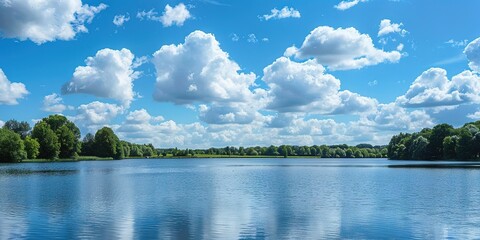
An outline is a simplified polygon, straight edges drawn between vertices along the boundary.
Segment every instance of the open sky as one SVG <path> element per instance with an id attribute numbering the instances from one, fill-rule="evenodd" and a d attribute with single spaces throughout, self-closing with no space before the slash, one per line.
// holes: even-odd
<path id="1" fill-rule="evenodd" d="M 105 126 L 111 126 L 120 138 L 137 143 L 152 143 L 157 147 L 203 148 L 210 147 L 294 144 L 299 145 L 358 143 L 387 144 L 393 134 L 416 131 L 444 122 L 457 126 L 480 119 L 480 32 L 478 16 L 480 1 L 474 0 L 324 0 L 320 1 L 300 0 L 200 0 L 180 1 L 144 0 L 140 1 L 32 0 L 0 0 L 0 125 L 10 119 L 26 121 L 34 125 L 37 120 L 52 114 L 63 114 L 78 125 L 84 135 Z"/>

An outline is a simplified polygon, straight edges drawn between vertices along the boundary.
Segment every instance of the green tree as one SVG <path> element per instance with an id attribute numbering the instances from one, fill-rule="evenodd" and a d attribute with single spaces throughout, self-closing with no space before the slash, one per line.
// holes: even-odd
<path id="1" fill-rule="evenodd" d="M 346 150 L 345 153 L 347 158 L 353 158 L 354 157 L 354 153 L 352 149 L 350 148 Z"/>
<path id="2" fill-rule="evenodd" d="M 131 147 L 130 156 L 135 157 L 142 157 L 143 155 L 142 149 L 137 145 L 134 145 Z M 175 157 L 175 153 L 173 153 L 174 155 Z"/>
<path id="3" fill-rule="evenodd" d="M 15 133 L 15 132 L 5 128 L 0 129 L 0 162 L 19 162 L 27 157 L 27 154 L 24 149 L 24 144 L 19 134 Z"/>
<path id="4" fill-rule="evenodd" d="M 430 156 L 427 156 L 428 151 L 427 150 L 427 146 L 429 145 L 429 141 L 424 137 L 423 136 L 419 136 L 413 141 L 412 148 L 412 158 L 415 159 L 425 159 Z"/>
<path id="5" fill-rule="evenodd" d="M 8 121 L 4 124 L 3 128 L 8 129 L 20 135 L 22 139 L 25 139 L 31 129 L 30 125 L 26 122 L 25 121 L 19 122 L 16 120 L 13 119 Z"/>
<path id="6" fill-rule="evenodd" d="M 51 115 L 41 120 L 49 125 L 52 130 L 57 134 L 58 140 L 61 146 L 60 153 L 60 158 L 68 158 L 79 154 L 81 150 L 81 144 L 79 140 L 81 136 L 80 135 L 80 131 L 76 125 L 72 122 L 68 120 L 65 116 L 59 115 Z"/>
<path id="7" fill-rule="evenodd" d="M 455 149 L 459 138 L 457 137 L 459 136 L 449 136 L 445 138 L 443 142 L 443 158 L 446 159 L 455 159 L 457 156 L 456 151 Z"/>
<path id="8" fill-rule="evenodd" d="M 102 157 L 111 157 L 116 159 L 120 159 L 122 157 L 123 153 L 120 140 L 118 138 L 113 131 L 113 130 L 107 127 L 103 127 L 103 128 L 97 131 L 95 135 L 95 148 L 97 151 L 97 156 Z"/>
<path id="9" fill-rule="evenodd" d="M 77 149 L 81 146 L 78 144 L 78 140 L 75 137 L 74 133 L 65 125 L 64 125 L 59 128 L 56 131 L 57 136 L 60 144 L 60 150 L 59 157 L 62 158 L 69 158 L 74 156 L 80 151 Z"/>
<path id="10" fill-rule="evenodd" d="M 473 136 L 472 132 L 478 132 L 478 129 L 470 128 L 468 126 L 461 128 L 459 132 L 459 138 L 456 145 L 455 152 L 457 153 L 457 157 L 460 159 L 464 159 L 464 160 L 468 159 L 472 159 L 474 158 L 472 140 Z"/>
<path id="11" fill-rule="evenodd" d="M 27 154 L 27 158 L 30 159 L 36 159 L 39 154 L 39 151 L 40 145 L 36 139 L 32 138 L 29 136 L 27 136 L 24 141 L 25 150 Z"/>
<path id="12" fill-rule="evenodd" d="M 58 142 L 58 138 L 54 131 L 50 127 L 48 124 L 43 121 L 39 121 L 34 127 L 32 131 L 32 138 L 36 139 L 40 145 L 38 158 L 53 159 L 58 158 L 60 150 L 60 143 Z"/>
<path id="13" fill-rule="evenodd" d="M 143 152 L 143 156 L 145 157 L 149 157 L 153 156 L 153 152 L 154 153 L 152 149 L 153 148 L 148 147 L 150 146 L 144 145 L 142 147 Z M 188 153 L 188 150 L 187 151 Z"/>
<path id="14" fill-rule="evenodd" d="M 89 133 L 87 133 L 83 139 L 82 141 L 81 148 L 81 155 L 84 156 L 94 156 L 96 155 L 95 148 L 95 139 L 93 134 Z"/>
<path id="15" fill-rule="evenodd" d="M 443 157 L 443 144 L 444 138 L 453 135 L 454 128 L 450 125 L 446 124 L 439 124 L 434 127 L 431 131 L 430 137 L 428 139 L 429 145 L 428 143 L 427 150 L 427 156 L 425 156 L 421 159 L 435 159 L 435 160 L 444 158 Z"/>

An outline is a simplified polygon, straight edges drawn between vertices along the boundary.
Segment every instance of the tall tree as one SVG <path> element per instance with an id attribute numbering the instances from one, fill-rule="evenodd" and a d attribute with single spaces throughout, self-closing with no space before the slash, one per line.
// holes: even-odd
<path id="1" fill-rule="evenodd" d="M 453 134 L 454 129 L 451 125 L 445 124 L 441 124 L 434 126 L 428 139 L 429 143 L 427 147 L 427 152 L 425 157 L 429 158 L 430 159 L 442 159 L 443 157 L 443 142 L 445 137 L 452 136 Z"/>
<path id="2" fill-rule="evenodd" d="M 443 158 L 446 159 L 453 159 L 457 158 L 456 150 L 455 149 L 459 138 L 457 137 L 459 136 L 448 136 L 447 138 L 446 136 L 443 142 Z"/>
<path id="3" fill-rule="evenodd" d="M 50 127 L 46 122 L 40 120 L 34 127 L 32 131 L 32 138 L 36 139 L 40 145 L 39 154 L 38 158 L 53 159 L 58 158 L 60 150 L 60 143 L 58 142 L 58 138 L 54 131 Z"/>
<path id="4" fill-rule="evenodd" d="M 40 145 L 36 139 L 32 138 L 29 136 L 27 136 L 24 141 L 25 149 L 27 156 L 28 159 L 36 159 L 39 154 L 39 151 Z"/>
<path id="5" fill-rule="evenodd" d="M 412 148 L 412 158 L 415 159 L 419 160 L 420 159 L 425 159 L 429 156 L 426 155 L 428 154 L 427 147 L 429 144 L 428 140 L 424 137 L 423 136 L 419 136 L 413 141 Z"/>
<path id="6" fill-rule="evenodd" d="M 95 135 L 95 148 L 97 151 L 97 156 L 102 157 L 111 157 L 117 159 L 123 158 L 122 157 L 123 153 L 120 140 L 118 138 L 113 131 L 113 130 L 107 127 L 103 127 L 103 128 L 97 131 Z"/>
<path id="7" fill-rule="evenodd" d="M 22 139 L 25 139 L 31 129 L 30 125 L 26 122 L 25 121 L 19 122 L 16 120 L 13 119 L 8 121 L 4 124 L 3 128 L 8 129 L 20 135 Z"/>
<path id="8" fill-rule="evenodd" d="M 96 155 L 95 148 L 95 142 L 94 135 L 90 133 L 87 133 L 83 139 L 82 141 L 81 148 L 81 155 L 84 156 L 94 156 Z"/>
<path id="9" fill-rule="evenodd" d="M 27 157 L 27 154 L 24 149 L 24 144 L 19 134 L 15 133 L 15 132 L 5 128 L 0 129 L 0 162 L 19 162 Z"/>
<path id="10" fill-rule="evenodd" d="M 78 127 L 72 122 L 68 120 L 65 116 L 59 115 L 51 115 L 41 120 L 49 125 L 52 130 L 56 133 L 59 141 L 61 145 L 60 157 L 65 158 L 69 158 L 79 154 L 81 150 L 81 144 L 79 140 L 80 138 L 80 131 Z"/>
<path id="11" fill-rule="evenodd" d="M 56 130 L 57 137 L 60 144 L 60 150 L 59 157 L 62 158 L 69 158 L 74 157 L 77 153 L 78 155 L 80 145 L 79 144 L 73 132 L 65 125 L 62 126 Z"/>

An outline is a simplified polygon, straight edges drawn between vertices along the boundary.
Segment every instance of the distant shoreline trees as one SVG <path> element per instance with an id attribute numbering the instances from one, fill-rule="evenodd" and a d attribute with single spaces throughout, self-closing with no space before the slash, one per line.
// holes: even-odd
<path id="1" fill-rule="evenodd" d="M 237 147 L 229 146 L 222 148 L 196 149 L 191 149 L 181 150 L 176 148 L 164 149 L 158 149 L 158 154 L 165 156 L 170 155 L 174 157 L 182 157 L 199 155 L 200 156 L 256 156 L 279 157 L 306 157 L 329 158 L 387 158 L 387 150 L 386 146 L 373 146 L 369 144 L 361 144 L 354 146 L 349 146 L 345 144 L 341 145 L 324 145 L 302 146 L 287 145 L 263 147 L 258 146 L 254 147 Z"/>
<path id="2" fill-rule="evenodd" d="M 425 128 L 419 132 L 411 133 L 403 133 L 393 136 L 387 148 L 388 152 L 388 158 L 395 160 L 476 160 L 480 159 L 480 121 L 468 123 L 461 127 L 456 129 L 447 124 L 440 124 L 435 126 L 431 129 Z"/>

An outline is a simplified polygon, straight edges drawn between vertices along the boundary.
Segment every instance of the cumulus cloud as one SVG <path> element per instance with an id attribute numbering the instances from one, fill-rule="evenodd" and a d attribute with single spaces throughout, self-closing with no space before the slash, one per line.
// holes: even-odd
<path id="1" fill-rule="evenodd" d="M 189 146 L 201 144 L 203 141 L 201 137 L 205 131 L 205 127 L 198 123 L 186 124 L 178 124 L 172 120 L 164 121 L 163 117 L 159 116 L 157 117 L 151 116 L 144 108 L 139 110 L 133 111 L 128 114 L 125 121 L 116 129 L 116 132 L 120 138 L 137 143 L 152 143 L 156 146 L 167 147 Z"/>
<path id="2" fill-rule="evenodd" d="M 133 90 L 133 81 L 138 78 L 140 72 L 134 71 L 134 56 L 128 49 L 114 50 L 106 48 L 97 52 L 95 56 L 89 57 L 85 60 L 86 66 L 80 66 L 76 68 L 71 80 L 62 87 L 62 94 L 82 93 L 89 94 L 99 97 L 115 99 L 121 102 L 124 106 L 128 107 L 134 98 L 135 94 Z"/>
<path id="3" fill-rule="evenodd" d="M 467 46 L 464 51 L 465 54 L 470 62 L 469 61 L 469 66 L 472 70 L 478 72 L 476 73 L 480 73 L 480 38 L 477 38 L 467 45 Z"/>
<path id="4" fill-rule="evenodd" d="M 184 22 L 192 17 L 188 9 L 183 3 L 179 3 L 179 4 L 173 7 L 167 4 L 163 13 L 160 17 L 157 12 L 153 9 L 152 9 L 147 12 L 145 10 L 137 13 L 137 18 L 142 19 L 140 20 L 146 19 L 148 20 L 161 22 L 164 27 L 169 27 L 174 25 L 179 26 L 183 26 Z"/>
<path id="5" fill-rule="evenodd" d="M 149 114 L 146 109 L 142 109 L 138 110 L 132 111 L 126 116 L 126 122 L 129 123 L 144 123 L 152 121 L 164 121 L 164 119 L 162 116 L 158 116 L 154 117 Z"/>
<path id="6" fill-rule="evenodd" d="M 266 14 L 259 18 L 269 21 L 267 20 L 274 19 L 294 18 L 300 18 L 301 16 L 300 12 L 292 7 L 284 6 L 281 10 L 275 9 L 277 8 L 272 9 L 270 14 Z"/>
<path id="7" fill-rule="evenodd" d="M 99 101 L 95 101 L 90 103 L 81 105 L 76 109 L 77 114 L 68 118 L 73 121 L 81 127 L 89 132 L 93 133 L 97 130 L 106 125 L 110 124 L 110 121 L 116 117 L 124 111 L 124 108 L 115 104 L 104 103 Z"/>
<path id="8" fill-rule="evenodd" d="M 375 128 L 376 129 L 391 131 L 417 131 L 422 129 L 426 127 L 430 127 L 434 126 L 434 122 L 432 118 L 425 111 L 421 110 L 408 111 L 406 108 L 401 107 L 394 103 L 390 103 L 388 104 L 379 104 L 377 110 L 369 114 L 363 116 L 359 122 L 359 124 Z"/>
<path id="9" fill-rule="evenodd" d="M 128 14 L 126 15 L 118 15 L 114 16 L 113 23 L 115 25 L 118 27 L 123 26 L 124 23 L 129 21 L 130 20 L 130 16 L 128 16 Z"/>
<path id="10" fill-rule="evenodd" d="M 432 107 L 456 105 L 473 102 L 480 103 L 480 77 L 476 74 L 470 71 L 465 71 L 457 75 L 453 76 L 451 80 L 448 79 L 446 70 L 439 68 L 431 68 L 418 76 L 409 88 L 405 95 L 398 97 L 396 101 L 398 104 L 407 107 Z"/>
<path id="11" fill-rule="evenodd" d="M 154 63 L 156 70 L 156 86 L 154 92 L 154 99 L 158 101 L 166 101 L 178 104 L 208 103 L 215 102 L 243 102 L 252 97 L 253 93 L 249 89 L 254 83 L 256 76 L 252 73 L 239 73 L 240 69 L 239 65 L 230 59 L 227 53 L 222 50 L 218 42 L 212 34 L 208 34 L 201 31 L 195 31 L 188 35 L 183 44 L 175 45 L 165 45 L 153 54 L 152 62 Z"/>
<path id="12" fill-rule="evenodd" d="M 23 98 L 29 93 L 23 83 L 16 83 L 18 82 L 11 83 L 1 68 L 0 69 L 0 105 L 4 104 L 9 105 L 14 105 L 18 104 L 18 100 Z"/>
<path id="13" fill-rule="evenodd" d="M 343 11 L 351 8 L 362 2 L 366 2 L 368 0 L 352 0 L 350 1 L 342 1 L 338 4 L 334 6 L 336 9 L 341 10 Z"/>
<path id="14" fill-rule="evenodd" d="M 211 124 L 248 124 L 254 121 L 257 115 L 257 107 L 247 103 L 236 103 L 232 104 L 214 104 L 210 106 L 204 105 L 200 105 L 199 110 L 199 118 L 206 123 Z"/>
<path id="15" fill-rule="evenodd" d="M 5 122 L 0 120 L 0 128 L 4 126 Z"/>
<path id="16" fill-rule="evenodd" d="M 95 15 L 108 7 L 103 3 L 97 6 L 90 6 L 87 4 L 82 4 L 82 0 L 37 0 L 29 1 L 8 0 L 4 1 L 0 1 L 0 31 L 4 37 L 25 40 L 29 39 L 38 44 L 58 40 L 71 40 L 79 33 L 89 31 L 84 24 L 91 23 Z"/>
<path id="17" fill-rule="evenodd" d="M 480 111 L 477 111 L 477 112 L 467 115 L 468 118 L 475 120 L 480 120 Z"/>
<path id="18" fill-rule="evenodd" d="M 397 33 L 402 36 L 404 36 L 409 32 L 404 29 L 402 29 L 403 23 L 392 23 L 390 19 L 385 19 L 381 20 L 379 28 L 378 36 L 382 36 L 387 35 L 391 33 Z"/>
<path id="19" fill-rule="evenodd" d="M 347 91 L 340 91 L 340 81 L 332 75 L 325 73 L 325 68 L 314 60 L 308 60 L 302 63 L 295 62 L 285 57 L 281 57 L 264 69 L 264 75 L 262 79 L 268 84 L 270 101 L 267 108 L 281 112 L 312 112 L 326 114 L 356 113 L 368 111 L 375 107 L 377 100 L 361 96 L 358 94 Z"/>
<path id="20" fill-rule="evenodd" d="M 47 112 L 60 113 L 68 109 L 73 109 L 73 107 L 63 104 L 63 100 L 58 94 L 54 93 L 51 94 L 44 97 L 42 110 Z"/>
<path id="21" fill-rule="evenodd" d="M 300 48 L 292 47 L 288 48 L 285 52 L 285 56 L 294 56 L 299 59 L 315 58 L 317 62 L 326 66 L 331 70 L 338 70 L 359 69 L 367 66 L 379 64 L 385 62 L 398 62 L 402 56 L 401 52 L 395 51 L 387 52 L 383 50 L 375 48 L 369 35 L 360 33 L 354 28 L 341 28 L 335 29 L 328 26 L 320 26 L 313 30 L 305 39 Z"/>

